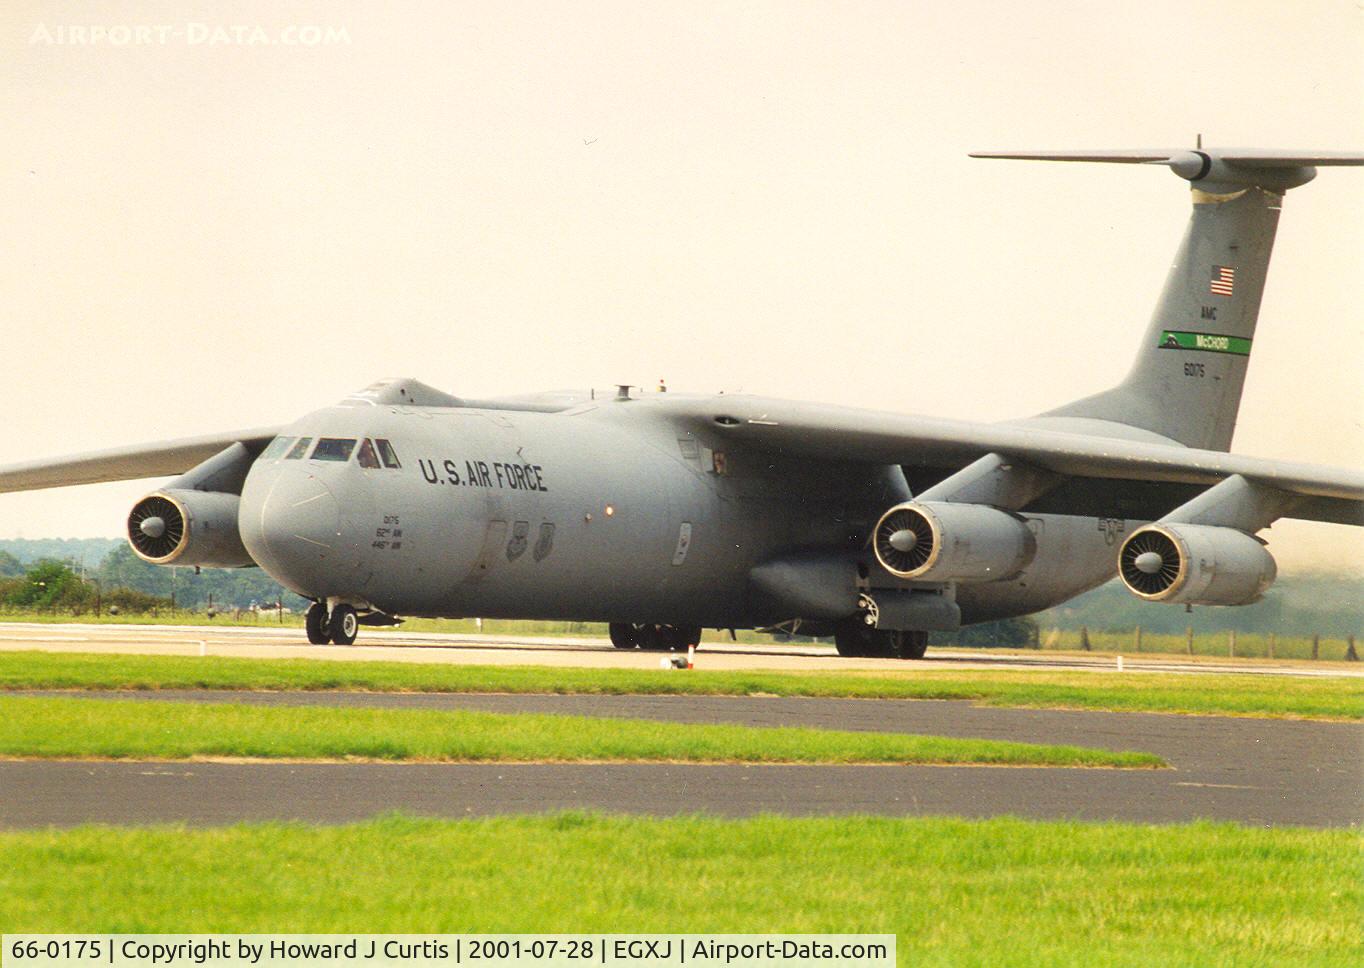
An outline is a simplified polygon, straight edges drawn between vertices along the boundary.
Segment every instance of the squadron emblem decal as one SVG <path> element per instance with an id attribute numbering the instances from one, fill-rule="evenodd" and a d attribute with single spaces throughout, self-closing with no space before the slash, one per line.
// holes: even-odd
<path id="1" fill-rule="evenodd" d="M 514 561 L 524 554 L 528 546 L 529 523 L 525 521 L 515 521 L 513 525 L 513 535 L 506 548 L 506 556 L 509 561 Z"/>
<path id="2" fill-rule="evenodd" d="M 540 524 L 539 536 L 532 553 L 533 559 L 538 562 L 547 557 L 552 552 L 555 527 L 554 523 L 546 523 Z"/>

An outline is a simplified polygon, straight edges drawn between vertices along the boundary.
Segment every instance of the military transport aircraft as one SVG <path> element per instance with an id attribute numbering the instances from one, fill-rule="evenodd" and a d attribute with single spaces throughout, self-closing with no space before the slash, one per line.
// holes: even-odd
<path id="1" fill-rule="evenodd" d="M 1044 610 L 1117 576 L 1135 596 L 1155 603 L 1237 605 L 1259 600 L 1276 576 L 1276 564 L 1257 533 L 1281 517 L 1364 525 L 1364 473 L 1228 454 L 1283 195 L 1315 177 L 1315 165 L 1364 165 L 1364 154 L 1202 150 L 988 153 L 977 157 L 1160 164 L 1191 183 L 1194 211 L 1129 375 L 1116 387 L 1034 417 L 993 424 L 942 420 L 733 395 L 560 392 L 492 400 L 459 399 L 409 379 L 385 380 L 287 425 L 137 446 L 0 468 L 0 492 L 179 474 L 131 508 L 126 531 L 135 553 L 153 564 L 260 568 L 313 603 L 306 616 L 309 642 L 351 644 L 360 625 L 394 624 L 401 616 L 602 620 L 618 648 L 677 649 L 698 641 L 702 628 L 783 628 L 834 636 L 841 655 L 923 657 L 928 632 Z"/>

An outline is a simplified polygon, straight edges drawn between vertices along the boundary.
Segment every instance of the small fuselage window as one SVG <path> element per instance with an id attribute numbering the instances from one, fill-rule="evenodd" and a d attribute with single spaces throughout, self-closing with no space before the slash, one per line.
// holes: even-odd
<path id="1" fill-rule="evenodd" d="M 371 469 L 380 469 L 380 463 L 373 444 L 369 438 L 363 438 L 360 443 L 357 455 L 357 460 L 361 467 Z"/>
<path id="2" fill-rule="evenodd" d="M 311 455 L 312 459 L 325 461 L 342 462 L 348 461 L 357 442 L 354 438 L 320 438 Z"/>
<path id="3" fill-rule="evenodd" d="M 271 460 L 280 458 L 289 448 L 295 438 L 289 437 L 276 436 L 262 452 L 258 459 L 263 460 Z"/>
<path id="4" fill-rule="evenodd" d="M 401 464 L 391 443 L 388 439 L 378 438 L 376 442 L 384 467 L 392 469 L 396 469 L 401 468 Z"/>
<path id="5" fill-rule="evenodd" d="M 300 437 L 297 441 L 284 457 L 288 460 L 296 460 L 301 459 L 305 456 L 312 441 L 312 437 Z"/>

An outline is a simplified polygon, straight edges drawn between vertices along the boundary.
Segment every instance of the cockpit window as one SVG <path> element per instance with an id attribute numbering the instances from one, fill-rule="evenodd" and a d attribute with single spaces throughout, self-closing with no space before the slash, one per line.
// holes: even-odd
<path id="1" fill-rule="evenodd" d="M 384 467 L 395 469 L 400 468 L 401 464 L 395 451 L 389 440 L 380 438 L 376 442 Z"/>
<path id="2" fill-rule="evenodd" d="M 380 469 L 380 464 L 373 445 L 369 437 L 361 440 L 357 456 L 357 460 L 361 467 L 373 469 Z"/>
<path id="3" fill-rule="evenodd" d="M 342 462 L 348 461 L 356 443 L 356 439 L 332 438 L 320 438 L 311 456 L 315 460 Z"/>
<path id="4" fill-rule="evenodd" d="M 263 460 L 270 460 L 277 459 L 282 456 L 293 442 L 294 438 L 288 437 L 276 436 L 270 443 L 260 454 L 258 459 Z"/>
<path id="5" fill-rule="evenodd" d="M 296 460 L 301 459 L 305 456 L 312 441 L 312 437 L 300 437 L 284 458 L 288 460 Z"/>

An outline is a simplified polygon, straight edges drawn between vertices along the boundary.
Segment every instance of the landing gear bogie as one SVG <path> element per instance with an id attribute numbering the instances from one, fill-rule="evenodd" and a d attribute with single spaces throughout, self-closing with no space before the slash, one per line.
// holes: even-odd
<path id="1" fill-rule="evenodd" d="M 861 617 L 841 623 L 835 631 L 835 642 L 838 654 L 847 657 L 922 659 L 926 652 L 928 633 L 924 631 L 879 629 L 869 626 Z"/>
<path id="2" fill-rule="evenodd" d="M 614 647 L 621 649 L 637 648 L 648 651 L 684 651 L 699 644 L 702 633 L 701 627 L 679 626 L 645 623 L 610 623 L 609 628 L 610 639 Z"/>

